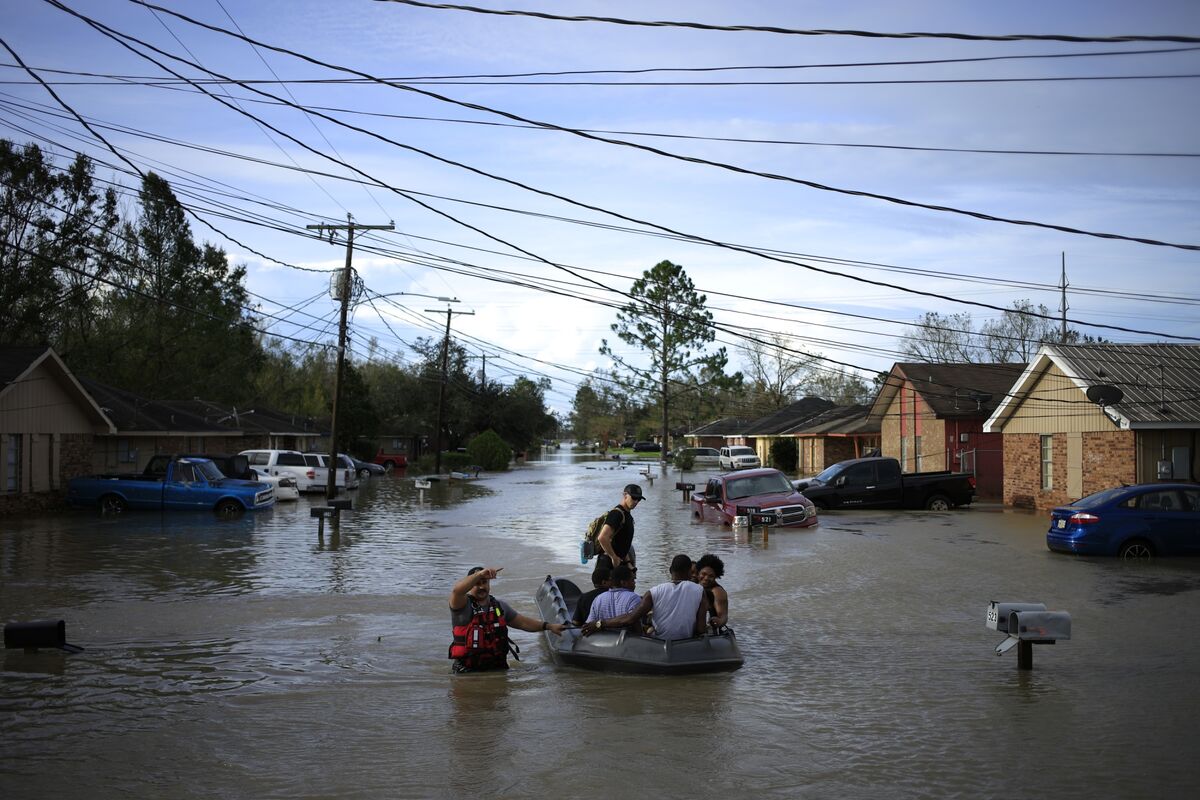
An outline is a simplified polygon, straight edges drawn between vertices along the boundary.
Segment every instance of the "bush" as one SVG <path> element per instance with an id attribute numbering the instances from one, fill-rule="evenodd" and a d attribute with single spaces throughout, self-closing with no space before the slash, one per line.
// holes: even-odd
<path id="1" fill-rule="evenodd" d="M 798 464 L 798 453 L 797 440 L 793 438 L 777 438 L 772 443 L 770 449 L 770 457 L 773 466 L 786 473 L 791 473 L 796 471 Z"/>
<path id="2" fill-rule="evenodd" d="M 503 471 L 507 469 L 513 452 L 512 448 L 491 429 L 475 437 L 468 443 L 466 456 L 468 464 L 478 465 L 489 471 Z"/>

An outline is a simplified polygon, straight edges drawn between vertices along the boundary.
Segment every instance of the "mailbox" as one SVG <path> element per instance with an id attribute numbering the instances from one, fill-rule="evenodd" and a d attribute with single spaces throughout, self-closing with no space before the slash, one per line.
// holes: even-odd
<path id="1" fill-rule="evenodd" d="M 676 490 L 687 491 L 695 491 L 695 484 L 688 482 L 677 482 L 675 485 Z"/>
<path id="2" fill-rule="evenodd" d="M 760 508 L 756 506 L 749 506 L 737 505 L 735 508 L 735 512 L 736 516 L 747 516 L 759 512 Z"/>
<path id="3" fill-rule="evenodd" d="M 766 526 L 775 525 L 778 520 L 778 515 L 774 512 L 769 511 L 767 512 L 754 512 L 749 515 L 749 524 L 752 526 Z"/>
<path id="4" fill-rule="evenodd" d="M 1067 640 L 1071 638 L 1071 615 L 1064 611 L 1047 611 L 1045 605 L 1040 603 L 1017 603 L 990 601 L 987 611 L 986 624 L 989 629 L 1005 633 L 1009 636 L 994 649 L 997 656 L 1002 655 L 1015 647 L 1018 651 L 1018 670 L 1032 670 L 1032 644 L 1054 644 L 1058 639 Z"/>
<path id="5" fill-rule="evenodd" d="M 1010 637 L 1015 636 L 1018 640 L 1039 643 L 1054 643 L 1057 639 L 1069 640 L 1071 636 L 1071 618 L 1069 613 L 1060 611 L 1026 610 L 1024 611 L 1012 611 L 1009 616 L 1008 630 Z"/>
<path id="6" fill-rule="evenodd" d="M 991 601 L 987 609 L 986 626 L 990 629 L 1006 633 L 1010 631 L 1008 627 L 1011 613 L 1015 611 L 1046 611 L 1046 605 L 1039 603 L 1024 603 Z"/>

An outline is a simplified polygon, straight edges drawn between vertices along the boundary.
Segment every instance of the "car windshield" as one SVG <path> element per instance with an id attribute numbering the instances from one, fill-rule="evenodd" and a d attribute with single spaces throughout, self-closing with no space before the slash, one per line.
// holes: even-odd
<path id="1" fill-rule="evenodd" d="M 196 469 L 207 480 L 211 482 L 220 481 L 225 477 L 216 465 L 210 461 L 193 462 Z"/>
<path id="2" fill-rule="evenodd" d="M 812 479 L 814 482 L 831 483 L 840 472 L 842 468 L 842 464 L 836 464 L 827 468 L 821 472 Z"/>
<path id="3" fill-rule="evenodd" d="M 782 473 L 776 472 L 767 474 L 735 478 L 728 481 L 726 485 L 726 499 L 734 500 L 756 495 L 783 493 L 791 493 L 794 489 Z"/>
<path id="4" fill-rule="evenodd" d="M 1126 491 L 1126 487 L 1118 487 L 1101 491 L 1085 497 L 1070 504 L 1071 506 L 1079 508 L 1093 508 L 1106 504 Z"/>
<path id="5" fill-rule="evenodd" d="M 730 449 L 730 456 L 754 455 L 755 451 L 748 447 L 734 447 Z"/>

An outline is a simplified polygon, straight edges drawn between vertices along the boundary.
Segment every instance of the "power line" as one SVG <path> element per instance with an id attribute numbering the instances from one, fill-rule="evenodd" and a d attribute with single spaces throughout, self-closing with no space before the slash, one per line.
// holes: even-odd
<path id="1" fill-rule="evenodd" d="M 883 201 L 903 206 L 944 212 L 992 222 L 1049 229 L 1071 234 L 1105 239 L 1129 241 L 1155 246 L 1200 251 L 1200 245 L 1168 242 L 1154 239 L 1080 229 L 1056 224 L 1004 217 L 955 207 L 924 203 L 877 193 L 832 186 L 795 177 L 759 171 L 702 158 L 677 154 L 647 145 L 604 137 L 546 122 L 534 120 L 486 106 L 459 100 L 421 89 L 388 82 L 355 69 L 331 64 L 295 51 L 264 43 L 141 0 L 129 1 L 158 9 L 197 26 L 256 44 L 334 70 L 358 75 L 396 89 L 420 94 L 441 101 L 570 134 L 590 140 L 636 149 L 679 161 L 712 167 L 754 177 L 796 184 L 819 190 Z M 473 171 L 594 210 L 599 209 L 493 175 L 477 169 L 467 167 Z M 96 26 L 107 28 L 68 8 L 57 0 L 44 0 L 49 3 Z M 121 35 L 176 60 L 185 61 L 126 35 Z M 334 120 L 338 123 L 388 142 L 386 137 Z M 628 217 L 609 211 L 603 212 L 631 221 Z M 423 152 L 409 146 L 391 142 L 406 149 Z M 652 225 L 662 230 L 677 233 L 659 225 Z M 267 93 L 245 86 L 252 91 L 271 96 Z M 425 153 L 442 161 L 448 160 Z M 316 114 L 312 109 L 301 109 Z"/>
<path id="2" fill-rule="evenodd" d="M 973 41 L 1050 41 L 1083 43 L 1164 42 L 1199 43 L 1200 37 L 1166 35 L 1166 36 L 1127 35 L 1107 37 L 1091 37 L 1051 34 L 981 35 L 977 34 L 924 32 L 890 33 L 854 30 L 818 29 L 793 29 L 774 26 L 722 25 L 682 21 L 650 21 L 583 15 L 567 16 L 532 11 L 491 9 L 464 5 L 428 3 L 416 0 L 376 0 L 429 9 L 462 11 L 491 15 L 529 17 L 555 21 L 576 22 L 591 22 L 640 27 L 675 27 L 709 31 L 734 32 L 757 32 L 788 35 L 813 36 L 845 36 L 894 39 L 921 39 L 925 38 Z M 145 5 L 143 0 L 130 0 Z"/>

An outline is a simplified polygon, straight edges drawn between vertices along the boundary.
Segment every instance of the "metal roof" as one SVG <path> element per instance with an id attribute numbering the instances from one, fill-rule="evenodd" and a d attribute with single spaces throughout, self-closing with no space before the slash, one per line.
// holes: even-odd
<path id="1" fill-rule="evenodd" d="M 1019 407 L 1023 399 L 1053 363 L 1080 389 L 1080 401 L 1086 401 L 1088 388 L 1106 385 L 1118 388 L 1123 396 L 1119 401 L 1105 407 L 1105 411 L 1121 429 L 1200 427 L 1200 344 L 1144 344 L 1044 345 L 1036 357 L 1014 385 L 1009 399 L 998 407 L 986 424 L 1000 427 Z"/>

